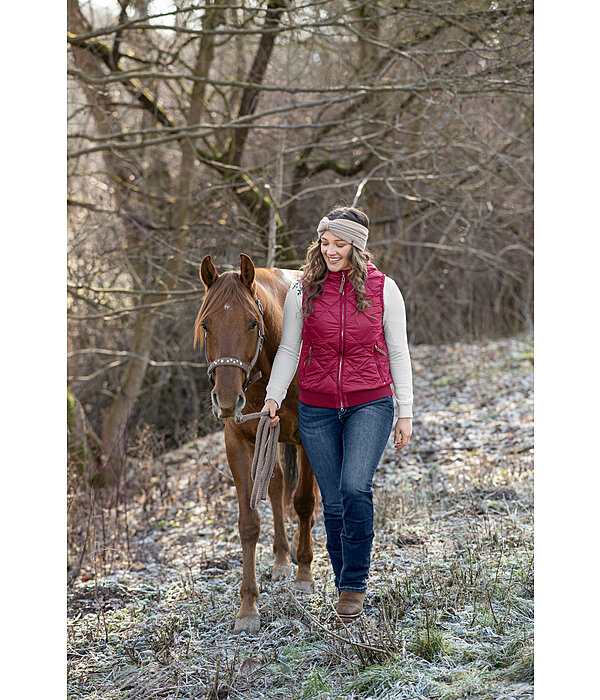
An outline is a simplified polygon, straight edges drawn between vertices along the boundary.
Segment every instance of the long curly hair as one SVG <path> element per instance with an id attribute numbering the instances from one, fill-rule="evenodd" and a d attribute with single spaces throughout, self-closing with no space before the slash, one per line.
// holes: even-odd
<path id="1" fill-rule="evenodd" d="M 323 284 L 330 274 L 321 251 L 321 242 L 318 238 L 308 246 L 305 265 L 301 268 L 302 275 L 301 279 L 303 292 L 303 318 L 310 316 L 314 311 L 314 301 L 322 294 Z M 350 268 L 348 272 L 348 279 L 351 283 L 355 291 L 357 303 L 357 310 L 366 313 L 366 309 L 372 307 L 372 300 L 366 298 L 367 261 L 372 259 L 371 253 L 366 250 L 361 251 L 352 244 L 350 254 Z M 363 211 L 352 207 L 336 207 L 326 216 L 330 219 L 344 218 L 369 227 L 369 219 Z"/>

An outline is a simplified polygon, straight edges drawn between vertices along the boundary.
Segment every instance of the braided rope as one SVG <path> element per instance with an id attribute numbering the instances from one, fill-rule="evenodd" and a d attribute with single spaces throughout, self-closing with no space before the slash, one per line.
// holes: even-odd
<path id="1" fill-rule="evenodd" d="M 260 500 L 266 500 L 268 493 L 268 488 L 273 472 L 276 460 L 278 443 L 280 431 L 280 421 L 273 428 L 269 425 L 271 420 L 269 411 L 236 415 L 235 422 L 239 424 L 260 418 L 256 433 L 255 448 L 251 471 L 251 475 L 254 483 L 250 501 L 250 509 L 256 509 Z"/>

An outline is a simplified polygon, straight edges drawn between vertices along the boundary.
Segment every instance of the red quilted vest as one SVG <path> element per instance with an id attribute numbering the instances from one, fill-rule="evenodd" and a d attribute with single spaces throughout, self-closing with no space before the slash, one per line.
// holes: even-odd
<path id="1" fill-rule="evenodd" d="M 392 395 L 388 356 L 383 329 L 383 292 L 385 277 L 369 260 L 366 287 L 366 295 L 374 304 L 364 312 L 357 312 L 355 291 L 347 278 L 347 271 L 330 272 L 324 283 L 322 295 L 314 301 L 314 313 L 303 321 L 302 348 L 299 363 L 300 400 L 309 405 L 332 408 L 346 408 Z"/>

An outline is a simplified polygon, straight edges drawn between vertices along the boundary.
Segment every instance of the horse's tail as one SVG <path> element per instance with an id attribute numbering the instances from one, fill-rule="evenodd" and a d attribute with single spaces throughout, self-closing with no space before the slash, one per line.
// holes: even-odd
<path id="1" fill-rule="evenodd" d="M 297 451 L 296 446 L 288 443 L 279 443 L 279 454 L 284 473 L 284 502 L 287 507 L 292 503 L 292 499 L 298 480 L 298 474 L 296 453 Z"/>

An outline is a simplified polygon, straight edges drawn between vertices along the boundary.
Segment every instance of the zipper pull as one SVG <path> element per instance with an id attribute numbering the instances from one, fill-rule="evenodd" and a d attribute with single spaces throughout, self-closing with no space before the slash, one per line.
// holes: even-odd
<path id="1" fill-rule="evenodd" d="M 345 272 L 342 272 L 341 284 L 340 285 L 339 292 L 340 294 L 343 293 L 344 286 L 345 282 Z"/>

